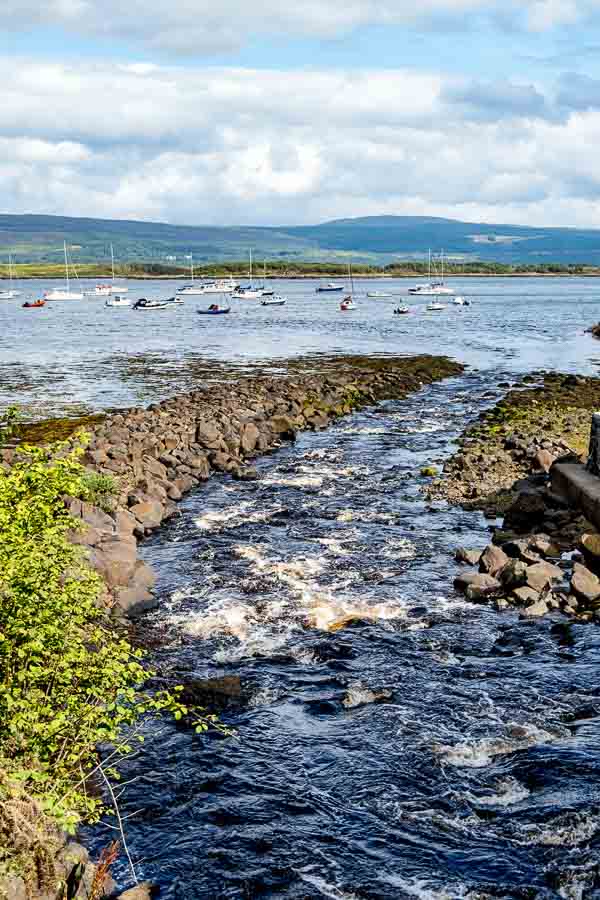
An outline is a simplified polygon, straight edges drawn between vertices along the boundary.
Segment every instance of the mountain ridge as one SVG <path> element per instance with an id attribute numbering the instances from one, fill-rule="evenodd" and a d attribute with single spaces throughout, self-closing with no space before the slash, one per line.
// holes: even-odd
<path id="1" fill-rule="evenodd" d="M 173 256 L 180 266 L 190 252 L 199 263 L 237 261 L 245 259 L 252 248 L 256 259 L 298 262 L 337 262 L 350 259 L 375 265 L 384 265 L 403 260 L 423 260 L 431 246 L 437 253 L 443 247 L 449 258 L 459 261 L 494 261 L 509 264 L 600 264 L 600 228 L 546 227 L 474 222 L 431 216 L 369 216 L 328 220 L 314 225 L 238 226 L 185 225 L 130 219 L 101 219 L 93 217 L 56 216 L 33 213 L 18 215 L 0 213 L 0 256 L 11 254 L 21 261 L 40 262 L 59 261 L 63 241 L 74 247 L 74 257 L 81 262 L 99 262 L 109 258 L 111 242 L 118 260 L 125 262 L 168 262 Z"/>

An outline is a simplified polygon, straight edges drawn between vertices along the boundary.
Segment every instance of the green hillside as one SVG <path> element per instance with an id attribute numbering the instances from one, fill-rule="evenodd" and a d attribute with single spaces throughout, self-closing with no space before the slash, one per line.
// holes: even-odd
<path id="1" fill-rule="evenodd" d="M 112 242 L 118 261 L 186 265 L 185 256 L 191 252 L 198 264 L 244 260 L 252 247 L 256 258 L 284 262 L 342 262 L 350 256 L 354 261 L 380 266 L 403 260 L 423 260 L 430 246 L 437 252 L 443 247 L 449 257 L 463 262 L 484 261 L 531 265 L 544 263 L 600 265 L 600 229 L 532 228 L 521 226 L 473 223 L 429 217 L 382 216 L 340 220 L 311 226 L 249 227 L 180 226 L 159 223 L 34 215 L 0 215 L 0 258 L 12 254 L 18 262 L 59 263 L 64 239 L 73 248 L 73 258 L 80 263 L 106 262 Z"/>

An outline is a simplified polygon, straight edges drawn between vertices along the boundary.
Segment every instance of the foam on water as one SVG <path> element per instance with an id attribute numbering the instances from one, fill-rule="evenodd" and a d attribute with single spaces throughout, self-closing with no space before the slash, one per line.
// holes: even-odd
<path id="1" fill-rule="evenodd" d="M 477 806 L 492 807 L 506 807 L 517 804 L 530 797 L 530 792 L 527 788 L 514 778 L 510 776 L 497 782 L 495 793 L 483 796 L 475 796 L 468 792 L 465 796 L 467 800 Z"/>
<path id="2" fill-rule="evenodd" d="M 489 766 L 493 761 L 495 757 L 509 754 L 538 745 L 551 743 L 559 739 L 559 735 L 550 732 L 531 724 L 524 725 L 512 723 L 506 727 L 506 733 L 501 736 L 464 741 L 451 746 L 439 744 L 434 744 L 432 749 L 447 763 L 452 766 L 478 768 Z"/>

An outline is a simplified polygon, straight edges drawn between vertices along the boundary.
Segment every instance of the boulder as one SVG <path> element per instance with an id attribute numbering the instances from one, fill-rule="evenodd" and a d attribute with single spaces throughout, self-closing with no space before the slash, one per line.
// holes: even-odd
<path id="1" fill-rule="evenodd" d="M 115 512 L 114 516 L 116 529 L 118 533 L 129 534 L 133 534 L 136 523 L 135 517 L 128 511 L 120 508 Z"/>
<path id="2" fill-rule="evenodd" d="M 580 540 L 580 546 L 586 559 L 590 564 L 596 566 L 600 565 L 600 534 L 594 533 L 585 533 Z"/>
<path id="3" fill-rule="evenodd" d="M 161 523 L 164 517 L 164 508 L 162 504 L 156 500 L 149 499 L 138 503 L 132 506 L 129 511 L 144 529 L 150 529 L 157 528 Z"/>
<path id="4" fill-rule="evenodd" d="M 504 522 L 504 527 L 521 533 L 530 531 L 542 522 L 546 513 L 546 505 L 540 491 L 528 491 L 519 494 L 513 503 L 506 512 Z"/>
<path id="5" fill-rule="evenodd" d="M 240 444 L 242 450 L 245 455 L 251 455 L 255 450 L 260 434 L 259 430 L 254 423 L 247 423 L 242 432 Z"/>
<path id="6" fill-rule="evenodd" d="M 593 573 L 583 565 L 576 563 L 574 567 L 573 575 L 571 585 L 572 590 L 576 597 L 586 606 L 595 605 L 600 598 L 600 579 Z"/>
<path id="7" fill-rule="evenodd" d="M 509 558 L 501 548 L 494 545 L 488 545 L 481 556 L 479 564 L 480 572 L 486 573 L 495 576 L 500 572 L 509 561 Z"/>
<path id="8" fill-rule="evenodd" d="M 221 711 L 233 705 L 239 705 L 243 698 L 242 684 L 239 676 L 233 675 L 210 679 L 197 679 L 191 680 L 184 684 L 179 698 L 183 704 L 189 707 L 199 707 L 208 709 L 212 711 Z"/>
<path id="9" fill-rule="evenodd" d="M 166 481 L 167 475 L 167 467 L 151 456 L 148 455 L 143 457 L 142 461 L 144 469 L 144 473 L 147 477 L 149 474 Z"/>
<path id="10" fill-rule="evenodd" d="M 549 588 L 554 584 L 560 583 L 564 578 L 564 573 L 562 569 L 547 562 L 541 562 L 527 568 L 526 579 L 526 585 L 535 591 L 541 592 Z"/>
<path id="11" fill-rule="evenodd" d="M 538 600 L 523 609 L 520 614 L 522 618 L 536 618 L 545 615 L 549 612 L 549 608 L 545 600 L 540 597 Z"/>
<path id="12" fill-rule="evenodd" d="M 118 896 L 117 900 L 152 900 L 152 898 L 156 896 L 157 892 L 156 888 L 149 882 L 144 882 L 124 892 Z"/>
<path id="13" fill-rule="evenodd" d="M 540 593 L 527 586 L 517 588 L 513 591 L 513 595 L 521 605 L 531 605 L 537 602 L 540 598 Z"/>
<path id="14" fill-rule="evenodd" d="M 463 548 L 459 547 L 455 552 L 455 561 L 471 566 L 478 566 L 483 551 Z"/>
<path id="15" fill-rule="evenodd" d="M 465 592 L 467 599 L 474 601 L 484 600 L 499 596 L 502 591 L 502 586 L 499 581 L 488 574 L 476 574 L 468 585 Z"/>
<path id="16" fill-rule="evenodd" d="M 535 455 L 533 460 L 535 468 L 547 472 L 549 472 L 556 458 L 552 453 L 545 449 L 539 449 Z"/>
<path id="17" fill-rule="evenodd" d="M 518 588 L 524 586 L 526 582 L 527 565 L 522 560 L 511 559 L 498 574 L 499 579 L 508 590 L 513 591 Z"/>
<path id="18" fill-rule="evenodd" d="M 217 449 L 221 443 L 221 433 L 214 422 L 204 420 L 198 423 L 196 431 L 196 442 L 205 447 L 211 449 Z"/>
<path id="19" fill-rule="evenodd" d="M 101 573 L 109 588 L 128 585 L 134 573 L 137 559 L 136 547 L 134 542 L 114 540 L 116 541 L 104 542 L 90 552 L 90 563 Z"/>
<path id="20" fill-rule="evenodd" d="M 206 456 L 199 454 L 188 457 L 188 463 L 197 478 L 201 480 L 208 480 L 210 473 L 210 467 L 208 459 Z"/>
<path id="21" fill-rule="evenodd" d="M 269 418 L 269 426 L 274 433 L 283 439 L 295 440 L 296 436 L 296 429 L 292 420 L 287 415 L 277 415 Z"/>
<path id="22" fill-rule="evenodd" d="M 141 585 L 133 585 L 135 586 L 117 588 L 114 592 L 115 602 L 113 608 L 113 614 L 120 616 L 126 616 L 132 618 L 158 606 L 158 601 L 154 595 L 146 588 Z"/>

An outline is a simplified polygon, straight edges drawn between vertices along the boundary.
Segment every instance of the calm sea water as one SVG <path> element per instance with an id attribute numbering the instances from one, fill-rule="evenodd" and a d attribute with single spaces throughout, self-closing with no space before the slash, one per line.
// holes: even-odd
<path id="1" fill-rule="evenodd" d="M 384 287 L 398 296 L 391 300 L 366 299 L 366 291 L 382 288 L 382 282 L 357 280 L 357 310 L 346 313 L 339 312 L 340 295 L 315 294 L 317 283 L 309 280 L 269 282 L 276 291 L 288 297 L 286 307 L 262 308 L 257 301 L 233 301 L 233 311 L 228 317 L 199 317 L 195 310 L 212 302 L 210 297 L 188 297 L 184 306 L 152 312 L 105 308 L 103 298 L 51 303 L 41 310 L 23 310 L 20 303 L 37 295 L 51 283 L 23 282 L 20 300 L 0 301 L 0 404 L 16 399 L 31 406 L 35 415 L 84 407 L 95 409 L 143 403 L 184 390 L 198 377 L 210 377 L 215 362 L 239 365 L 288 358 L 310 353 L 404 353 L 425 352 L 449 354 L 483 371 L 500 367 L 517 373 L 539 367 L 594 372 L 600 363 L 600 344 L 583 334 L 585 328 L 600 319 L 600 279 L 543 279 L 454 279 L 451 284 L 474 304 L 467 309 L 450 306 L 442 313 L 425 313 L 425 300 L 406 297 L 411 280 L 384 281 Z M 129 297 L 171 297 L 181 282 L 129 282 Z M 393 316 L 393 307 L 403 297 L 415 310 L 408 316 Z"/>

